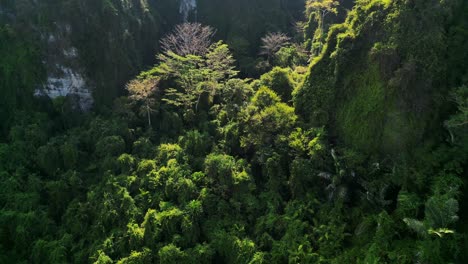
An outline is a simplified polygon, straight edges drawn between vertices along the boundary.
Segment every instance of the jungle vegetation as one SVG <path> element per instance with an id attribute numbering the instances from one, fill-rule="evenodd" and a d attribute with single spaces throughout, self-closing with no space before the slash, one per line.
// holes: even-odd
<path id="1" fill-rule="evenodd" d="M 245 13 L 249 1 L 225 1 L 223 10 L 231 10 L 233 16 L 222 16 L 207 7 L 198 13 L 200 22 L 178 23 L 164 17 L 169 15 L 149 1 L 64 1 L 63 14 L 45 14 L 31 8 L 29 0 L 0 3 L 0 11 L 16 10 L 17 20 L 0 19 L 0 263 L 226 263 L 230 264 L 291 263 L 468 263 L 467 159 L 468 155 L 468 0 L 454 0 L 258 1 L 258 14 Z M 34 96 L 34 92 L 47 76 L 40 59 L 44 51 L 34 29 L 48 27 L 54 17 L 67 15 L 79 25 L 80 14 L 85 14 L 73 40 L 82 52 L 82 61 L 96 85 L 94 108 L 82 113 L 70 97 L 47 98 Z M 141 25 L 131 40 L 114 38 L 121 27 Z M 140 3 L 142 10 L 128 13 L 121 3 Z M 256 21 L 280 21 L 280 26 Z M 293 8 L 294 12 L 282 9 L 284 3 Z"/>

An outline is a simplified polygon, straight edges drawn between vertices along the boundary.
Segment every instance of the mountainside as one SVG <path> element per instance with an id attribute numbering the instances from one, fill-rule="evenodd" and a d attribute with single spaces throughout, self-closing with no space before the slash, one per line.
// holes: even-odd
<path id="1" fill-rule="evenodd" d="M 372 1 L 356 8 L 349 14 L 345 23 L 331 28 L 328 37 L 326 47 L 320 57 L 314 61 L 304 85 L 296 93 L 295 107 L 302 116 L 315 125 L 328 125 L 333 136 L 343 143 L 365 152 L 378 152 L 395 155 L 419 145 L 439 132 L 439 128 L 446 110 L 445 103 L 451 89 L 462 85 L 462 80 L 467 78 L 466 52 L 461 51 L 467 47 L 466 41 L 458 42 L 465 33 L 454 35 L 454 31 L 460 30 L 457 20 L 462 12 L 466 10 L 466 3 L 459 1 Z M 465 59 L 454 58 L 452 54 L 457 54 Z M 428 132 L 433 134 L 427 138 Z"/>
<path id="2" fill-rule="evenodd" d="M 48 0 L 39 2 L 26 0 L 15 1 L 11 0 L 1 5 L 0 19 L 5 22 L 10 34 L 19 35 L 22 40 L 28 42 L 28 48 L 34 50 L 40 57 L 42 65 L 33 59 L 27 63 L 36 63 L 35 68 L 42 68 L 47 77 L 37 75 L 32 85 L 36 88 L 44 87 L 44 93 L 52 98 L 69 95 L 78 97 L 80 108 L 87 110 L 92 107 L 92 102 L 96 100 L 96 105 L 108 104 L 123 93 L 122 86 L 134 75 L 145 67 L 151 66 L 155 61 L 154 55 L 159 47 L 158 39 L 176 24 L 183 22 L 184 16 L 192 21 L 196 20 L 214 26 L 218 31 L 217 37 L 238 43 L 239 57 L 248 57 L 257 52 L 260 37 L 270 30 L 288 30 L 294 19 L 300 17 L 302 6 L 301 0 L 288 1 L 222 2 L 210 0 L 200 1 L 175 1 L 171 0 L 149 1 L 132 0 L 118 1 L 58 1 Z M 5 42 L 4 50 L 15 49 Z"/>
<path id="3" fill-rule="evenodd" d="M 305 83 L 296 93 L 295 106 L 299 113 L 307 120 L 317 125 L 329 125 L 331 133 L 344 144 L 355 147 L 361 151 L 394 154 L 411 149 L 422 143 L 429 132 L 431 139 L 437 133 L 445 111 L 443 98 L 447 98 L 450 89 L 461 85 L 461 79 L 466 77 L 466 64 L 460 64 L 460 60 L 450 56 L 455 53 L 466 56 L 466 42 L 456 43 L 460 36 L 454 36 L 452 32 L 458 28 L 453 20 L 459 10 L 463 10 L 462 2 L 418 1 L 372 1 L 355 9 L 349 14 L 345 23 L 331 28 L 324 51 L 313 63 Z"/>
<path id="4" fill-rule="evenodd" d="M 0 2 L 0 263 L 247 263 L 251 264 L 270 263 L 468 263 L 467 161 L 468 153 L 468 1 L 462 0 L 224 0 L 5 0 Z"/>

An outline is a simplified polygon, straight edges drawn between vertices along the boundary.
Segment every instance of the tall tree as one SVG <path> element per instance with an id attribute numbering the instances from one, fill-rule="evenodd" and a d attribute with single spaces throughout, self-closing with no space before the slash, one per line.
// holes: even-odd
<path id="1" fill-rule="evenodd" d="M 152 128 L 151 127 L 151 114 L 154 110 L 154 106 L 156 102 L 155 98 L 153 97 L 157 91 L 160 80 L 159 78 L 147 78 L 143 79 L 135 79 L 129 82 L 126 86 L 126 88 L 129 93 L 132 100 L 142 103 L 142 112 L 146 113 L 148 122 L 148 127 Z"/>
<path id="2" fill-rule="evenodd" d="M 458 111 L 453 115 L 445 122 L 445 126 L 448 130 L 451 136 L 452 142 L 465 138 L 467 138 L 468 124 L 468 86 L 462 86 L 457 88 L 452 91 L 451 96 L 452 101 L 456 104 Z"/>
<path id="3" fill-rule="evenodd" d="M 288 44 L 289 44 L 290 39 L 286 34 L 279 32 L 275 32 L 273 33 L 269 33 L 261 39 L 262 43 L 260 54 L 262 55 L 266 55 L 269 61 L 271 57 L 283 47 Z"/>
<path id="4" fill-rule="evenodd" d="M 176 26 L 173 31 L 165 36 L 160 42 L 163 52 L 163 53 L 167 54 L 171 52 L 181 56 L 192 55 L 203 55 L 207 53 L 208 49 L 212 42 L 212 39 L 215 33 L 215 31 L 212 27 L 203 25 L 199 23 L 184 23 Z"/>
<path id="5" fill-rule="evenodd" d="M 319 50 L 317 51 L 318 55 L 321 51 L 323 47 L 323 40 L 325 32 L 325 25 L 324 21 L 326 16 L 331 13 L 333 14 L 337 14 L 338 10 L 337 8 L 339 4 L 339 2 L 334 0 L 308 0 L 306 3 L 306 9 L 308 13 L 315 12 L 316 12 L 318 19 L 320 31 L 319 38 L 320 36 L 319 45 Z"/>
<path id="6" fill-rule="evenodd" d="M 174 80 L 178 87 L 179 88 L 169 88 L 165 90 L 165 94 L 163 101 L 169 104 L 177 107 L 181 107 L 186 111 L 190 111 L 200 94 L 200 84 L 205 80 L 204 73 L 204 60 L 201 56 L 193 55 L 180 56 L 171 51 L 166 54 L 160 54 L 159 57 L 161 63 L 155 68 L 156 74 L 160 74 L 165 78 Z"/>
<path id="7" fill-rule="evenodd" d="M 179 86 L 179 89 L 170 88 L 165 90 L 166 96 L 163 100 L 172 105 L 178 106 L 182 106 L 186 111 L 195 107 L 196 112 L 201 98 L 204 93 L 212 97 L 215 95 L 219 87 L 227 80 L 237 75 L 238 71 L 234 70 L 234 60 L 227 45 L 221 42 L 218 42 L 211 45 L 204 56 L 194 55 L 191 54 L 183 56 L 170 51 L 164 54 L 160 54 L 159 58 L 161 62 L 155 71 L 166 78 L 173 78 Z"/>

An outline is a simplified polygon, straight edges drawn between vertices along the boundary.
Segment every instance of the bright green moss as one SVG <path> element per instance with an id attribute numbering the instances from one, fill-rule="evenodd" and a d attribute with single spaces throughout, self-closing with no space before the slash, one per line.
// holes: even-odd
<path id="1" fill-rule="evenodd" d="M 160 101 L 151 130 L 137 114 L 138 107 L 120 99 L 119 112 L 115 109 L 98 115 L 93 113 L 75 125 L 64 126 L 62 119 L 69 117 L 62 111 L 66 101 L 58 99 L 42 112 L 18 111 L 8 137 L 0 145 L 0 263 L 288 263 L 467 263 L 461 237 L 466 236 L 466 204 L 462 188 L 466 165 L 466 84 L 462 83 L 466 55 L 461 55 L 465 41 L 462 32 L 452 43 L 455 60 L 440 55 L 445 48 L 437 40 L 441 22 L 431 15 L 441 10 L 439 0 L 385 1 L 359 1 L 346 24 L 330 27 L 327 42 L 321 53 L 313 59 L 308 74 L 304 68 L 288 69 L 276 68 L 256 81 L 233 79 L 222 85 L 210 101 L 211 108 L 193 112 L 193 122 L 185 122 L 178 116 L 176 107 L 168 107 L 160 99 L 168 87 L 179 88 L 176 83 L 165 83 L 154 100 Z M 128 0 L 83 0 L 80 6 L 102 11 L 102 19 L 113 28 L 123 6 L 118 3 L 138 3 Z M 0 60 L 0 73 L 22 71 L 9 66 L 16 59 L 7 54 L 6 61 Z M 294 91 L 294 108 L 284 102 L 284 95 L 299 83 L 304 83 Z M 5 44 L 0 37 L 0 54 L 5 54 L 4 47 L 16 47 L 19 40 Z M 450 90 L 446 87 L 457 87 L 450 102 L 443 96 Z M 276 8 L 287 1 L 265 1 Z M 103 47 L 89 41 L 89 46 L 100 52 Z M 111 86 L 114 81 L 102 74 L 105 84 Z M 454 69 L 452 78 L 442 72 Z M 88 22 L 100 26 L 99 20 L 92 19 Z M 232 1 L 234 7 L 246 0 Z M 11 86 L 5 94 L 21 87 Z M 229 5 L 230 0 L 212 6 Z M 461 23 L 454 32 L 464 31 Z M 133 46 L 128 52 L 141 49 Z M 124 67 L 114 73 L 125 72 Z M 141 5 L 152 3 L 142 0 Z"/>
<path id="2" fill-rule="evenodd" d="M 408 149 L 412 146 L 414 146 L 421 137 L 425 127 L 426 120 L 405 112 L 398 109 L 396 103 L 394 103 L 386 114 L 385 125 L 382 130 L 381 128 L 382 134 L 381 150 L 385 153 L 398 154 L 403 149 Z"/>
<path id="3" fill-rule="evenodd" d="M 370 65 L 358 72 L 349 74 L 345 80 L 345 90 L 349 89 L 344 97 L 337 106 L 336 119 L 336 128 L 339 136 L 346 145 L 356 148 L 367 153 L 375 153 L 377 152 L 398 154 L 401 150 L 408 149 L 420 137 L 425 125 L 426 120 L 422 118 L 418 119 L 416 114 L 406 111 L 399 106 L 401 102 L 396 91 L 388 86 L 380 73 L 381 69 L 372 62 Z"/>
<path id="4" fill-rule="evenodd" d="M 338 110 L 337 115 L 337 127 L 343 137 L 343 141 L 348 145 L 357 147 L 361 149 L 370 150 L 375 150 L 379 145 L 381 138 L 381 129 L 384 123 L 385 111 L 388 107 L 386 100 L 384 85 L 380 79 L 378 70 L 375 66 L 347 77 L 351 79 L 350 83 L 355 89 L 352 94 Z"/>

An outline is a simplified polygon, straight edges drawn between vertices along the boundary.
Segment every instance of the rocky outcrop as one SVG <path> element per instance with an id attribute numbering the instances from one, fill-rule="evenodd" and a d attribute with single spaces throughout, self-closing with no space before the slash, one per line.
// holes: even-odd
<path id="1" fill-rule="evenodd" d="M 93 99 L 91 92 L 93 88 L 90 84 L 90 81 L 86 80 L 85 74 L 83 69 L 79 62 L 79 53 L 77 48 L 72 45 L 71 41 L 71 37 L 73 33 L 71 25 L 65 24 L 56 24 L 54 31 L 42 36 L 43 41 L 46 47 L 43 62 L 47 71 L 47 79 L 44 85 L 36 90 L 36 95 L 45 95 L 51 98 L 64 97 L 71 97 L 76 98 L 80 110 L 87 111 L 92 107 Z"/>
<path id="2" fill-rule="evenodd" d="M 190 14 L 194 12 L 195 18 L 196 21 L 197 7 L 197 1 L 195 0 L 182 0 L 180 1 L 179 12 L 182 16 L 182 20 L 185 22 L 187 22 Z"/>
<path id="3" fill-rule="evenodd" d="M 286 31 L 297 18 L 292 13 L 301 13 L 303 6 L 303 0 L 259 0 L 255 7 L 247 0 L 238 1 L 230 0 L 223 1 L 205 0 L 160 0 L 156 1 L 144 0 L 78 0 L 60 1 L 10 0 L 5 4 L 0 4 L 0 24 L 4 22 L 16 31 L 23 31 L 22 35 L 29 38 L 29 42 L 37 44 L 40 50 L 46 75 L 35 87 L 39 86 L 35 93 L 53 98 L 60 96 L 78 97 L 78 104 L 82 110 L 90 109 L 94 101 L 94 106 L 110 105 L 116 97 L 124 95 L 124 85 L 140 71 L 156 62 L 155 54 L 158 50 L 158 40 L 176 24 L 186 21 L 196 21 L 217 28 L 217 38 L 225 40 L 233 50 L 236 58 L 243 65 L 255 65 L 254 57 L 258 54 L 259 39 L 268 31 Z"/>

